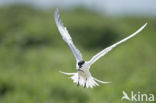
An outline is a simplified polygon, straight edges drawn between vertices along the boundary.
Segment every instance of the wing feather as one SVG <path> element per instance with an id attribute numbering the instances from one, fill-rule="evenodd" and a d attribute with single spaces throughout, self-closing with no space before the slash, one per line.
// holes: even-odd
<path id="1" fill-rule="evenodd" d="M 55 15 L 55 21 L 59 31 L 64 41 L 68 44 L 74 55 L 77 61 L 79 61 L 83 60 L 82 57 L 81 53 L 80 52 L 76 47 L 73 42 L 71 37 L 66 28 L 67 27 L 64 27 L 63 23 L 59 15 L 59 11 L 60 10 L 56 9 L 55 13 L 54 17 Z"/>
<path id="2" fill-rule="evenodd" d="M 89 62 L 90 66 L 91 65 L 94 63 L 103 56 L 113 49 L 113 48 L 122 43 L 133 37 L 137 34 L 144 29 L 147 24 L 146 22 L 142 27 L 141 27 L 135 32 L 129 36 L 114 44 L 106 48 L 100 52 L 98 53 L 94 56 L 93 56 Z"/>

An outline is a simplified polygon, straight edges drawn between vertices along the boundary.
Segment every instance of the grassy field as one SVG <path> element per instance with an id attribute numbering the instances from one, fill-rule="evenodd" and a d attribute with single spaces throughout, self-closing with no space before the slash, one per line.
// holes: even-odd
<path id="1" fill-rule="evenodd" d="M 95 12 L 79 8 L 72 11 L 59 10 L 64 23 L 72 37 L 75 44 L 81 51 L 85 60 L 88 60 L 95 54 L 106 47 L 129 35 L 135 31 L 146 22 L 148 22 L 147 27 L 137 36 L 119 46 L 102 58 L 91 67 L 92 76 L 104 81 L 112 81 L 112 83 L 107 85 L 101 85 L 92 89 L 88 89 L 81 87 L 77 87 L 68 76 L 63 75 L 58 72 L 59 70 L 67 72 L 76 72 L 75 67 L 75 59 L 69 48 L 62 39 L 56 27 L 53 16 L 54 10 L 45 11 L 25 6 L 10 6 L 6 7 L 0 8 L 0 103 L 96 103 L 121 103 L 122 92 L 123 90 L 130 94 L 130 91 L 145 93 L 153 93 L 156 97 L 156 80 L 155 82 L 156 74 L 156 34 L 156 18 L 146 17 L 131 17 L 127 16 L 123 17 L 113 17 L 105 15 L 101 15 Z M 124 103 L 131 103 L 125 100 Z"/>

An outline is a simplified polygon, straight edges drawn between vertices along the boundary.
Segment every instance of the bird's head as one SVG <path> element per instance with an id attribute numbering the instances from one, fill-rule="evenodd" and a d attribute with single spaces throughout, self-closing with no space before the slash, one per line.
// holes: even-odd
<path id="1" fill-rule="evenodd" d="M 79 68 L 83 67 L 81 66 L 86 62 L 82 60 L 83 61 L 79 61 L 78 64 Z"/>

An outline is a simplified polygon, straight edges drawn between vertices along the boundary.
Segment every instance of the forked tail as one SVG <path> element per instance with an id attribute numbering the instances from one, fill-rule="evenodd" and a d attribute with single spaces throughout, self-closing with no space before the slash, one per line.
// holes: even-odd
<path id="1" fill-rule="evenodd" d="M 68 73 L 60 71 L 62 73 L 66 75 L 72 75 L 71 78 L 75 84 L 76 83 L 78 85 L 88 88 L 92 88 L 96 86 L 100 86 L 99 85 L 97 82 L 104 84 L 108 84 L 112 82 L 105 82 L 97 79 L 91 76 L 87 78 L 87 79 L 83 77 L 78 75 L 78 73 Z"/>

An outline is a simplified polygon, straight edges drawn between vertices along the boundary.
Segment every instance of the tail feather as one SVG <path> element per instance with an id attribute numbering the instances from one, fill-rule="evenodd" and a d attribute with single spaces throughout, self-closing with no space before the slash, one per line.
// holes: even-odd
<path id="1" fill-rule="evenodd" d="M 96 79 L 95 77 L 94 80 L 100 83 L 106 84 L 113 83 L 111 82 L 106 82 Z"/>
<path id="2" fill-rule="evenodd" d="M 76 73 L 68 73 L 60 71 L 59 72 L 66 75 L 74 75 Z"/>
<path id="3" fill-rule="evenodd" d="M 97 82 L 99 82 L 99 83 L 107 84 L 112 82 L 105 82 L 97 79 L 98 79 L 94 78 L 91 76 L 87 78 L 87 81 L 86 78 L 83 77 L 81 76 L 78 76 L 78 73 L 66 73 L 66 72 L 59 71 L 62 73 L 66 75 L 72 75 L 71 78 L 73 80 L 73 82 L 87 88 L 92 88 L 96 86 L 99 86 L 99 84 Z M 96 82 L 96 81 L 98 81 Z"/>

